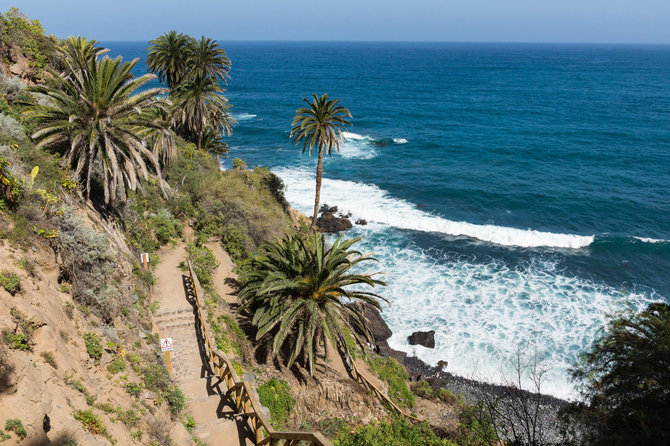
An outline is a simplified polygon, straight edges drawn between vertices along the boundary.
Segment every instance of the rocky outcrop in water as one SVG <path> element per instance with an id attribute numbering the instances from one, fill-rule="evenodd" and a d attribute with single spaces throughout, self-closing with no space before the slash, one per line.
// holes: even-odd
<path id="1" fill-rule="evenodd" d="M 435 331 L 433 330 L 429 330 L 431 331 L 423 332 L 420 331 L 412 333 L 412 335 L 408 337 L 409 345 L 421 345 L 428 348 L 435 348 L 435 341 L 434 337 Z"/>
<path id="2" fill-rule="evenodd" d="M 329 233 L 340 232 L 349 229 L 353 226 L 350 220 L 346 217 L 341 215 L 337 216 L 335 214 L 338 210 L 337 206 L 330 207 L 325 204 L 320 209 L 320 215 L 317 219 L 317 227 L 320 232 Z"/>

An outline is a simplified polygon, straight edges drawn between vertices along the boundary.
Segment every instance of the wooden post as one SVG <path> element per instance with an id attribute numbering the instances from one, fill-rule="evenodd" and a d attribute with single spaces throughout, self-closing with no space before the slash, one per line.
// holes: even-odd
<path id="1" fill-rule="evenodd" d="M 170 379 L 174 380 L 173 372 L 172 368 L 171 359 L 171 352 L 169 351 L 165 351 L 165 356 L 167 368 Z"/>
<path id="2" fill-rule="evenodd" d="M 148 271 L 149 269 L 149 257 L 148 253 L 142 253 L 141 256 L 140 262 L 144 268 L 144 269 Z"/>

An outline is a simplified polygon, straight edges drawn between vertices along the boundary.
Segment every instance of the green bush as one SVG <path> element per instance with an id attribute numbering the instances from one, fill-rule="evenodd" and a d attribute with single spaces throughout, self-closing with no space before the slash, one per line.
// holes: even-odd
<path id="1" fill-rule="evenodd" d="M 73 412 L 74 419 L 80 422 L 85 430 L 93 434 L 102 435 L 106 436 L 107 434 L 106 429 L 99 418 L 90 410 L 80 410 Z"/>
<path id="2" fill-rule="evenodd" d="M 187 252 L 193 265 L 194 271 L 203 287 L 211 284 L 212 282 L 214 271 L 218 268 L 219 263 L 211 250 L 206 246 L 199 246 L 189 243 L 187 246 Z"/>
<path id="3" fill-rule="evenodd" d="M 456 446 L 456 444 L 446 440 L 438 438 L 427 423 L 412 424 L 404 418 L 395 418 L 391 420 L 374 423 L 363 426 L 359 426 L 354 433 L 349 432 L 341 434 L 334 440 L 334 446 Z"/>
<path id="4" fill-rule="evenodd" d="M 257 388 L 260 403 L 269 409 L 270 413 L 271 423 L 276 429 L 281 429 L 287 421 L 294 406 L 295 402 L 292 396 L 287 382 L 283 380 L 279 380 L 273 378 L 268 381 Z"/>
<path id="5" fill-rule="evenodd" d="M 88 355 L 93 359 L 97 361 L 102 357 L 102 347 L 100 337 L 96 333 L 92 332 L 85 332 L 83 337 Z"/>
<path id="6" fill-rule="evenodd" d="M 117 357 L 111 362 L 107 365 L 107 369 L 109 373 L 114 374 L 116 374 L 125 370 L 126 368 L 126 364 L 123 358 Z"/>
<path id="7" fill-rule="evenodd" d="M 247 164 L 242 159 L 238 158 L 233 158 L 232 162 L 233 166 L 234 169 L 245 170 L 247 169 Z"/>
<path id="8" fill-rule="evenodd" d="M 581 393 L 588 405 L 583 405 L 577 419 L 589 427 L 587 442 L 594 445 L 610 445 L 614 444 L 637 445 L 667 444 L 670 440 L 670 358 L 670 303 L 651 303 L 644 310 L 637 313 L 630 311 L 621 314 L 609 322 L 607 329 L 594 343 L 590 350 L 582 356 L 580 364 L 573 371 L 573 377 L 581 383 Z"/>
<path id="9" fill-rule="evenodd" d="M 409 389 L 407 383 L 409 377 L 407 371 L 398 362 L 391 358 L 377 356 L 369 358 L 368 363 L 373 371 L 378 374 L 381 379 L 387 382 L 389 387 L 388 391 L 388 395 L 390 399 L 401 407 L 409 408 L 413 408 L 415 403 L 414 395 Z"/>
<path id="10" fill-rule="evenodd" d="M 134 397 L 138 398 L 141 392 L 142 388 L 143 387 L 139 384 L 135 383 L 127 383 L 125 387 L 127 393 Z"/>
<path id="11" fill-rule="evenodd" d="M 21 287 L 20 279 L 18 275 L 7 270 L 0 272 L 0 285 L 8 292 L 13 295 L 20 291 Z"/>
<path id="12" fill-rule="evenodd" d="M 20 419 L 8 419 L 5 424 L 5 429 L 9 431 L 13 431 L 20 439 L 24 439 L 27 435 L 26 429 L 24 427 Z"/>
<path id="13" fill-rule="evenodd" d="M 14 308 L 9 311 L 13 321 L 16 325 L 15 331 L 11 331 L 3 328 L 2 335 L 4 341 L 9 344 L 10 348 L 18 350 L 31 350 L 32 346 L 32 338 L 34 331 L 38 329 L 41 325 L 32 320 L 28 319 L 24 314 Z"/>
<path id="14" fill-rule="evenodd" d="M 155 364 L 151 364 L 142 370 L 142 377 L 144 385 L 147 389 L 156 393 L 167 401 L 170 406 L 171 412 L 174 416 L 178 414 L 186 407 L 186 397 L 178 386 L 174 385 L 169 378 L 167 372 L 161 365 Z"/>

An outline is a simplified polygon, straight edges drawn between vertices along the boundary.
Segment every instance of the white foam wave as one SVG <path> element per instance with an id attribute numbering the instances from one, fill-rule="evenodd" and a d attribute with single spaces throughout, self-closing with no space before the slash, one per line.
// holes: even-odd
<path id="1" fill-rule="evenodd" d="M 396 144 L 407 144 L 408 142 L 408 140 L 404 138 L 393 138 L 393 142 Z"/>
<path id="2" fill-rule="evenodd" d="M 371 137 L 349 132 L 342 132 L 343 140 L 340 144 L 339 153 L 343 158 L 366 159 L 371 159 L 377 156 L 377 152 L 370 142 L 374 141 Z"/>
<path id="3" fill-rule="evenodd" d="M 645 243 L 654 243 L 652 244 L 661 243 L 670 243 L 670 240 L 659 239 L 640 237 L 633 237 L 636 239 L 641 241 Z"/>
<path id="4" fill-rule="evenodd" d="M 240 114 L 232 116 L 238 121 L 240 121 L 249 120 L 257 117 L 257 115 L 256 114 L 242 113 Z"/>
<path id="5" fill-rule="evenodd" d="M 379 290 L 392 304 L 385 307 L 383 315 L 394 334 L 388 341 L 392 348 L 407 352 L 433 365 L 442 360 L 448 361 L 447 371 L 463 376 L 501 384 L 512 376 L 507 366 L 521 346 L 534 345 L 542 365 L 549 368 L 542 389 L 543 393 L 570 399 L 576 397 L 568 372 L 581 353 L 590 347 L 598 332 L 607 322 L 607 315 L 628 306 L 641 308 L 652 300 L 648 295 L 624 292 L 598 283 L 564 275 L 553 261 L 536 260 L 521 266 L 511 267 L 501 261 L 478 262 L 440 253 L 427 253 L 408 243 L 402 232 L 375 231 L 366 237 L 358 248 L 364 252 L 374 251 L 380 262 L 373 268 L 384 270 L 388 286 Z M 407 337 L 416 330 L 435 330 L 435 349 L 409 345 Z"/>
<path id="6" fill-rule="evenodd" d="M 321 193 L 321 202 L 339 206 L 340 211 L 350 212 L 355 219 L 361 218 L 373 225 L 391 226 L 402 229 L 442 233 L 454 236 L 464 236 L 501 245 L 523 247 L 548 247 L 576 249 L 586 247 L 594 241 L 594 236 L 584 236 L 537 231 L 491 225 L 479 225 L 466 222 L 453 221 L 422 211 L 410 202 L 392 197 L 389 193 L 376 186 L 362 183 L 324 178 Z M 313 203 L 314 173 L 301 169 L 281 169 L 276 172 L 287 185 L 286 196 L 290 203 L 299 210 L 309 213 Z"/>

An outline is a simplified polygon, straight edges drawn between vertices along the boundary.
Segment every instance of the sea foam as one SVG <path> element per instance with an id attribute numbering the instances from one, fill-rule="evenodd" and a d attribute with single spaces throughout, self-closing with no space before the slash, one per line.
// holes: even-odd
<path id="1" fill-rule="evenodd" d="M 417 209 L 415 205 L 405 200 L 392 197 L 388 192 L 373 185 L 348 181 L 324 178 L 321 194 L 321 202 L 336 205 L 342 211 L 351 213 L 354 219 L 363 218 L 370 224 L 388 226 L 403 229 L 447 234 L 453 236 L 464 236 L 500 245 L 522 247 L 545 247 L 578 249 L 590 245 L 594 240 L 594 236 L 585 236 L 545 232 L 529 229 L 522 229 L 492 225 L 481 225 L 464 222 L 454 221 Z M 287 185 L 286 197 L 299 210 L 309 212 L 313 204 L 314 173 L 303 169 L 278 169 L 277 173 Z"/>
<path id="2" fill-rule="evenodd" d="M 407 352 L 435 366 L 439 360 L 448 361 L 447 371 L 463 376 L 501 384 L 514 375 L 509 362 L 514 359 L 518 348 L 525 348 L 524 362 L 533 361 L 532 353 L 536 352 L 540 366 L 548 369 L 541 391 L 558 397 L 572 399 L 577 397 L 569 377 L 569 369 L 577 360 L 581 352 L 588 350 L 600 329 L 606 325 L 607 315 L 627 307 L 640 308 L 653 300 L 653 296 L 633 290 L 625 292 L 596 282 L 566 275 L 555 261 L 538 259 L 512 266 L 501 260 L 466 258 L 436 250 L 426 252 L 409 242 L 402 232 L 392 231 L 374 231 L 366 237 L 358 248 L 363 252 L 374 251 L 380 263 L 372 267 L 386 271 L 383 279 L 389 284 L 377 291 L 390 301 L 390 306 L 384 305 L 384 318 L 394 333 L 388 342 L 392 348 Z M 409 345 L 407 337 L 416 330 L 435 330 L 436 345 L 434 349 Z M 532 390 L 532 382 L 526 377 L 524 387 Z"/>

